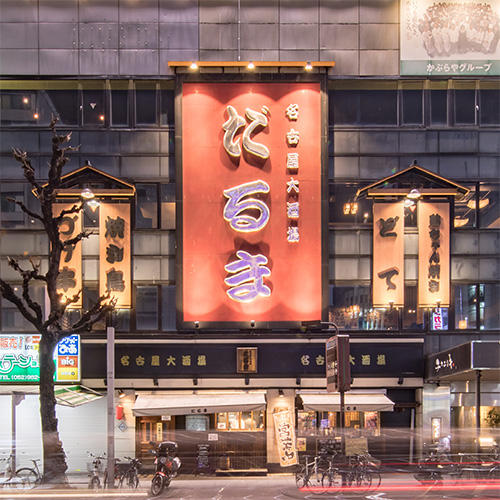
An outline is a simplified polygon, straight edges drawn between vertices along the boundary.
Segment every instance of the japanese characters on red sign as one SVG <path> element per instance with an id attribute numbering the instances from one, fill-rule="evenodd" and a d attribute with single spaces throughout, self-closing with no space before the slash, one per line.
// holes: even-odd
<path id="1" fill-rule="evenodd" d="M 183 321 L 229 322 L 234 321 L 301 321 L 321 318 L 321 108 L 319 84 L 257 83 L 222 83 L 206 84 L 188 83 L 183 86 L 182 122 L 183 248 L 183 268 L 182 283 Z"/>

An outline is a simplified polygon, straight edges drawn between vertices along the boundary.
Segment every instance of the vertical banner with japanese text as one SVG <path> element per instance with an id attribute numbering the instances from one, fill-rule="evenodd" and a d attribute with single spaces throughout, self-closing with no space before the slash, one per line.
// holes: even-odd
<path id="1" fill-rule="evenodd" d="M 184 83 L 182 98 L 182 232 L 182 322 L 221 322 L 256 321 L 292 322 L 321 319 L 322 309 L 321 240 L 321 96 L 319 83 Z"/>
<path id="2" fill-rule="evenodd" d="M 81 242 L 71 245 L 65 245 L 61 254 L 59 270 L 59 274 L 57 278 L 57 292 L 62 294 L 61 300 L 66 301 L 75 296 L 82 288 L 82 243 Z M 59 226 L 60 238 L 63 242 L 76 237 L 82 230 L 82 212 L 75 212 L 64 216 Z M 53 205 L 53 212 L 54 216 L 59 216 L 63 210 L 70 210 L 75 204 L 57 203 Z M 78 301 L 73 303 L 68 304 L 68 308 L 78 309 L 82 307 L 82 296 L 81 292 Z"/>
<path id="3" fill-rule="evenodd" d="M 116 298 L 116 308 L 131 308 L 131 248 L 130 225 L 130 205 L 126 203 L 102 203 L 100 207 L 99 236 L 100 263 L 99 284 L 100 295 L 104 295 L 109 290 L 112 297 Z"/>
<path id="4" fill-rule="evenodd" d="M 418 285 L 418 307 L 449 307 L 450 301 L 450 210 L 449 203 L 430 202 L 418 201 L 419 260 Z"/>
<path id="5" fill-rule="evenodd" d="M 386 307 L 390 305 L 401 307 L 404 305 L 404 205 L 402 201 L 394 203 L 374 203 L 373 208 L 373 307 Z"/>
<path id="6" fill-rule="evenodd" d="M 291 413 L 290 410 L 282 410 L 273 414 L 274 425 L 277 444 L 280 461 L 280 466 L 285 467 L 291 466 L 297 464 L 297 453 L 296 446 L 295 431 Z"/>

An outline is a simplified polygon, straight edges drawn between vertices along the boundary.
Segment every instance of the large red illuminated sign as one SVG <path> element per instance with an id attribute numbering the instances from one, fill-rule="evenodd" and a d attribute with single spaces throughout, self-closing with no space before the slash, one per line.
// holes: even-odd
<path id="1" fill-rule="evenodd" d="M 319 83 L 184 83 L 183 88 L 182 111 L 182 201 L 183 224 L 182 259 L 182 296 L 183 322 L 296 321 L 320 319 L 322 303 L 321 250 L 321 108 Z"/>

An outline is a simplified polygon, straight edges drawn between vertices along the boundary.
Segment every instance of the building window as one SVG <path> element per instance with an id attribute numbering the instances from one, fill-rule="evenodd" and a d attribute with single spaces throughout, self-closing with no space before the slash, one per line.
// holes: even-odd
<path id="1" fill-rule="evenodd" d="M 430 96 L 430 124 L 433 125 L 443 126 L 447 125 L 448 119 L 448 94 L 447 90 L 429 90 Z"/>
<path id="2" fill-rule="evenodd" d="M 460 89 L 462 90 L 454 90 L 454 102 L 455 120 L 455 124 L 460 125 L 474 125 L 476 122 L 476 113 L 475 90 Z"/>
<path id="3" fill-rule="evenodd" d="M 120 127 L 121 126 L 130 126 L 129 111 L 129 91 L 125 89 L 116 89 L 112 88 L 111 93 L 111 125 Z"/>
<path id="4" fill-rule="evenodd" d="M 486 90 L 480 90 L 480 121 L 481 125 L 500 125 L 500 89 L 488 89 Z"/>
<path id="5" fill-rule="evenodd" d="M 136 125 L 158 125 L 157 114 L 157 97 L 156 84 L 153 82 L 136 82 L 135 99 L 135 109 Z"/>
<path id="6" fill-rule="evenodd" d="M 216 414 L 216 429 L 219 431 L 264 431 L 265 427 L 265 412 L 262 410 L 258 411 L 227 412 Z"/>
<path id="7" fill-rule="evenodd" d="M 104 87 L 100 89 L 84 89 L 82 92 L 82 100 L 83 122 L 83 126 L 102 126 L 105 124 L 106 116 L 105 93 Z"/>
<path id="8" fill-rule="evenodd" d="M 209 428 L 209 415 L 186 415 L 185 420 L 185 427 L 186 431 L 208 432 Z"/>
<path id="9" fill-rule="evenodd" d="M 479 304 L 480 330 L 496 330 L 500 329 L 500 284 L 496 283 L 490 284 L 479 284 L 479 296 L 478 298 Z"/>
<path id="10" fill-rule="evenodd" d="M 158 199 L 157 184 L 136 184 L 136 214 L 135 225 L 136 229 L 152 229 L 158 227 Z"/>
<path id="11" fill-rule="evenodd" d="M 158 330 L 158 286 L 136 286 L 136 301 L 135 305 L 136 321 L 136 330 Z"/>
<path id="12" fill-rule="evenodd" d="M 0 199 L 0 223 L 2 227 L 9 228 L 17 227 L 25 225 L 25 218 L 24 213 L 21 209 L 13 200 L 24 202 L 24 190 L 22 184 L 4 184 L 1 186 Z"/>
<path id="13" fill-rule="evenodd" d="M 367 198 L 360 199 L 356 199 L 356 192 L 364 185 L 352 183 L 336 183 L 329 185 L 329 203 L 328 207 L 329 215 L 329 222 L 341 225 L 371 224 L 372 220 L 372 200 Z"/>
<path id="14" fill-rule="evenodd" d="M 160 91 L 161 107 L 161 125 L 168 125 L 173 126 L 175 122 L 174 117 L 174 90 L 169 90 L 163 89 Z"/>
<path id="15" fill-rule="evenodd" d="M 15 305 L 2 297 L 0 298 L 1 316 L 1 330 L 8 332 L 23 332 L 36 331 L 34 325 L 24 318 L 24 317 Z M 45 309 L 45 289 L 40 286 L 36 286 L 30 287 L 30 297 L 42 307 L 42 313 Z M 21 285 L 12 285 L 15 293 L 21 296 L 22 292 L 22 288 Z"/>
<path id="16" fill-rule="evenodd" d="M 401 121 L 402 125 L 422 125 L 423 119 L 423 90 L 402 90 L 402 112 Z"/>
<path id="17" fill-rule="evenodd" d="M 477 297 L 477 285 L 454 285 L 454 292 L 455 318 L 455 328 L 460 330 L 467 329 L 476 329 Z"/>
<path id="18" fill-rule="evenodd" d="M 500 184 L 481 184 L 479 186 L 479 192 L 476 212 L 478 216 L 480 228 L 497 229 L 500 227 Z"/>
<path id="19" fill-rule="evenodd" d="M 176 287 L 169 285 L 165 285 L 161 287 L 161 300 L 162 304 L 161 308 L 162 324 L 162 331 L 176 331 Z"/>
<path id="20" fill-rule="evenodd" d="M 176 186 L 174 183 L 160 185 L 161 207 L 161 229 L 175 229 L 176 225 L 176 207 L 175 203 L 176 199 Z"/>

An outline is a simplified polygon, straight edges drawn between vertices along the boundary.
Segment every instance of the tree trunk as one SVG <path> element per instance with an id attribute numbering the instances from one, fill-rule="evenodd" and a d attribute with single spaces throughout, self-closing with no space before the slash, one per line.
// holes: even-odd
<path id="1" fill-rule="evenodd" d="M 40 376 L 40 409 L 42 432 L 43 454 L 43 483 L 55 483 L 62 484 L 67 482 L 65 473 L 67 469 L 65 455 L 62 444 L 59 438 L 58 427 L 58 422 L 55 409 L 56 405 L 56 400 L 54 394 L 54 380 L 55 366 L 53 358 L 53 352 L 57 342 L 54 334 L 48 332 L 41 336 L 39 348 Z"/>

